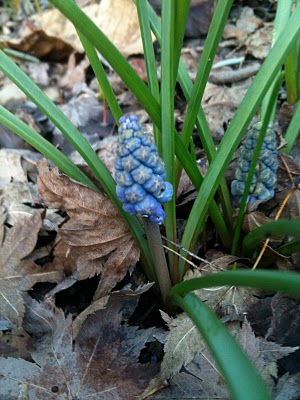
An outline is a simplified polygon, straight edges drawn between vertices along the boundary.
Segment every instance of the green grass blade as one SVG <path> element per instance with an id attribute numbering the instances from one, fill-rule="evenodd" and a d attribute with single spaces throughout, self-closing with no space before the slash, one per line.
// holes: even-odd
<path id="1" fill-rule="evenodd" d="M 284 137 L 287 143 L 287 146 L 283 149 L 281 150 L 286 154 L 290 154 L 295 144 L 300 132 L 300 101 L 299 101 L 294 112 L 294 114 L 289 125 Z"/>
<path id="2" fill-rule="evenodd" d="M 292 236 L 296 238 L 300 239 L 300 220 L 283 220 L 273 221 L 254 229 L 254 230 L 247 234 L 243 241 L 242 247 L 242 251 L 243 255 L 248 256 L 252 254 L 256 247 L 260 242 L 269 238 L 276 237 Z"/>
<path id="3" fill-rule="evenodd" d="M 180 306 L 188 315 L 192 319 L 208 346 L 215 359 L 221 373 L 224 377 L 234 400 L 271 400 L 272 398 L 266 386 L 258 373 L 239 345 L 213 312 L 194 294 L 188 294 L 183 298 L 177 295 L 173 295 L 174 302 Z"/>
<path id="4" fill-rule="evenodd" d="M 268 290 L 273 291 L 286 292 L 288 295 L 300 297 L 300 274 L 295 272 L 288 272 L 264 270 L 237 270 L 235 271 L 221 272 L 202 277 L 189 280 L 182 282 L 171 289 L 170 296 L 174 294 L 183 296 L 187 293 L 204 288 L 207 288 L 221 286 L 229 286 L 248 287 Z"/>
<path id="5" fill-rule="evenodd" d="M 0 123 L 1 123 L 23 139 L 38 151 L 54 163 L 60 170 L 73 179 L 97 191 L 99 190 L 95 184 L 72 162 L 59 150 L 26 124 L 3 107 L 0 105 Z"/>
<path id="6" fill-rule="evenodd" d="M 220 144 L 217 154 L 210 166 L 205 177 L 191 211 L 183 237 L 181 245 L 185 248 L 190 249 L 190 245 L 197 232 L 199 232 L 204 221 L 208 207 L 217 189 L 227 167 L 232 158 L 237 147 L 241 140 L 244 133 L 264 96 L 277 74 L 278 69 L 283 63 L 291 48 L 300 35 L 300 8 L 298 5 L 285 30 L 273 47 L 245 96 Z M 182 259 L 181 264 L 185 263 Z"/>
<path id="7" fill-rule="evenodd" d="M 137 0 L 136 3 L 142 39 L 144 52 L 144 57 L 146 65 L 148 84 L 151 93 L 157 102 L 160 102 L 159 86 L 156 63 L 155 54 L 153 45 L 148 12 L 148 0 Z M 157 146 L 160 156 L 161 154 L 161 136 L 156 125 L 153 126 L 155 142 Z"/>
<path id="8" fill-rule="evenodd" d="M 79 32 L 77 32 L 93 70 L 98 81 L 98 83 L 102 91 L 115 120 L 117 124 L 119 120 L 122 115 L 122 112 L 115 95 L 107 78 L 106 73 L 99 58 L 95 49 L 87 39 Z"/>
<path id="9" fill-rule="evenodd" d="M 161 54 L 161 106 L 162 124 L 161 128 L 162 138 L 162 157 L 165 163 L 166 169 L 166 181 L 170 182 L 174 188 L 175 178 L 175 171 L 174 167 L 175 159 L 174 102 L 175 79 L 174 74 L 174 43 L 175 21 L 175 2 L 172 0 L 165 0 L 162 4 L 162 31 Z M 166 228 L 166 235 L 168 239 L 176 243 L 177 241 L 176 214 L 176 196 L 174 195 L 171 201 L 165 204 L 164 208 L 166 212 L 165 226 Z M 177 267 L 178 259 L 171 251 L 169 254 L 169 265 L 173 267 L 170 270 L 172 281 L 178 283 Z"/>

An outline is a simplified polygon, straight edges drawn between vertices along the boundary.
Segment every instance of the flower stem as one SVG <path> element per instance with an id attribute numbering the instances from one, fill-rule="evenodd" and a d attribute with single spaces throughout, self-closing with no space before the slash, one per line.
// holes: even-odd
<path id="1" fill-rule="evenodd" d="M 165 255 L 160 232 L 159 225 L 150 221 L 149 218 L 143 217 L 142 220 L 148 241 L 149 247 L 152 254 L 154 266 L 157 277 L 158 283 L 164 304 L 171 288 L 171 281 Z"/>

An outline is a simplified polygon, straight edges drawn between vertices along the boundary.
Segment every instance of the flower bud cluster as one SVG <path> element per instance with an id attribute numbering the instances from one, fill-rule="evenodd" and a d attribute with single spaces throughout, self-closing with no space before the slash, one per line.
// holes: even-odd
<path id="1" fill-rule="evenodd" d="M 115 179 L 117 184 L 116 191 L 118 197 L 123 203 L 123 209 L 131 215 L 140 214 L 151 221 L 159 224 L 165 221 L 165 213 L 161 204 L 171 201 L 173 190 L 171 183 L 165 181 L 165 166 L 163 161 L 159 156 L 156 146 L 148 137 L 146 133 L 143 129 L 136 116 L 130 115 L 129 117 L 121 116 L 120 123 L 118 141 L 116 151 L 115 170 Z"/>
<path id="2" fill-rule="evenodd" d="M 266 133 L 261 151 L 259 156 L 259 160 L 255 170 L 250 189 L 251 198 L 250 199 L 251 203 L 252 203 L 258 200 L 264 202 L 274 197 L 274 190 L 277 182 L 278 156 L 276 135 L 271 124 L 269 125 Z M 244 191 L 246 182 L 246 181 L 255 149 L 262 127 L 262 123 L 260 122 L 253 126 L 247 135 L 245 141 L 241 147 L 241 152 L 238 161 L 238 166 L 235 175 L 236 180 L 233 181 L 231 185 L 231 192 L 233 196 L 240 196 L 240 201 Z"/>

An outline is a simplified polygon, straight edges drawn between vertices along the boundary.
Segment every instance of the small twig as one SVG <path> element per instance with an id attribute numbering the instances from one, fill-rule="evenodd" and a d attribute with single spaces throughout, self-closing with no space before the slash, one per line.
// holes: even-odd
<path id="1" fill-rule="evenodd" d="M 160 232 L 158 224 L 151 222 L 148 218 L 144 217 L 142 219 L 145 231 L 147 236 L 148 242 L 153 259 L 154 266 L 162 296 L 164 304 L 171 288 L 171 281 L 165 255 Z"/>
<path id="2" fill-rule="evenodd" d="M 261 66 L 259 63 L 255 63 L 252 65 L 240 68 L 236 70 L 216 71 L 210 73 L 209 78 L 209 82 L 219 85 L 241 81 L 254 75 L 258 72 Z"/>

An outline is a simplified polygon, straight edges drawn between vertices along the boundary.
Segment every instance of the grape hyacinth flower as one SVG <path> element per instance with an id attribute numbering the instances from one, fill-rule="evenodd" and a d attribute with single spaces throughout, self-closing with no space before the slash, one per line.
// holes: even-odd
<path id="1" fill-rule="evenodd" d="M 271 124 L 269 124 L 260 153 L 258 163 L 255 170 L 250 188 L 250 192 L 251 196 L 249 196 L 251 204 L 257 201 L 265 202 L 274 197 L 274 191 L 277 181 L 278 155 L 276 135 Z M 241 147 L 241 152 L 238 161 L 238 166 L 235 175 L 236 179 L 231 183 L 231 192 L 233 196 L 239 196 L 239 201 L 240 203 L 245 187 L 247 178 L 257 141 L 263 124 L 260 122 L 253 126 L 247 135 L 245 141 Z"/>
<path id="2" fill-rule="evenodd" d="M 115 179 L 117 184 L 116 191 L 118 197 L 123 204 L 123 209 L 132 215 L 139 214 L 144 217 L 148 217 L 150 221 L 159 224 L 163 223 L 165 218 L 165 213 L 161 204 L 171 201 L 173 190 L 171 183 L 165 181 L 165 166 L 163 160 L 159 157 L 157 149 L 155 145 L 149 138 L 147 134 L 143 129 L 136 116 L 132 115 L 127 117 L 124 116 L 120 118 L 118 142 L 116 150 L 115 171 Z"/>

